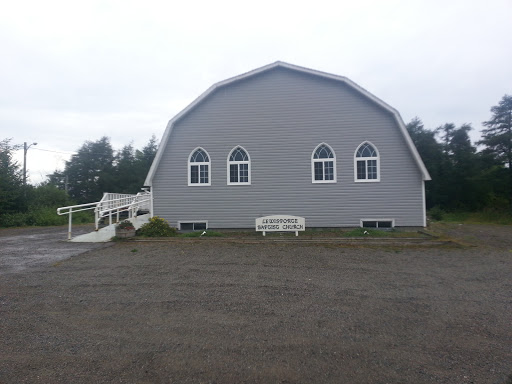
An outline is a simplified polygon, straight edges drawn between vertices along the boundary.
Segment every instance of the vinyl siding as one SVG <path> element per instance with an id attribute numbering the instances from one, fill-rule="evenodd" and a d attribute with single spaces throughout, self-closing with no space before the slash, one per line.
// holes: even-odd
<path id="1" fill-rule="evenodd" d="M 307 227 L 359 226 L 360 218 L 394 218 L 396 226 L 423 226 L 422 174 L 414 161 L 394 118 L 391 114 L 343 83 L 283 68 L 276 68 L 228 85 L 217 90 L 175 124 L 153 179 L 154 214 L 166 218 L 173 226 L 179 221 L 207 220 L 210 228 L 253 228 L 255 217 L 278 214 L 285 214 L 305 217 Z M 363 141 L 369 141 L 377 147 L 380 155 L 380 183 L 358 183 L 354 181 L 354 152 Z M 321 141 L 330 145 L 336 154 L 337 183 L 327 184 L 311 183 L 311 154 Z M 245 148 L 251 159 L 251 185 L 227 185 L 227 158 L 231 150 L 239 145 Z M 188 186 L 187 173 L 188 158 L 192 150 L 200 146 L 209 153 L 211 162 L 211 186 Z"/>

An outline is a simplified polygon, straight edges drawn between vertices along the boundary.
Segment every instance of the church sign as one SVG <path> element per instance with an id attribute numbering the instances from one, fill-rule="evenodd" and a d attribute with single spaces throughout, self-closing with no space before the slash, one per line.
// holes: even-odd
<path id="1" fill-rule="evenodd" d="M 272 216 L 268 216 L 256 218 L 256 231 L 263 232 L 263 236 L 265 236 L 266 232 L 295 232 L 298 237 L 298 231 L 305 231 L 305 218 L 301 217 L 285 215 L 274 215 Z"/>

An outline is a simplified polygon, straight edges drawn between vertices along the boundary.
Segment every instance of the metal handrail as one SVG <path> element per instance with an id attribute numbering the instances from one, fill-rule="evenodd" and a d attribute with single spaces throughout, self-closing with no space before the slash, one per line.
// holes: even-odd
<path id="1" fill-rule="evenodd" d="M 121 212 L 128 211 L 129 219 L 136 217 L 140 208 L 147 208 L 152 216 L 152 194 L 148 190 L 134 195 L 125 194 L 105 193 L 101 201 L 96 202 L 57 208 L 57 215 L 69 215 L 68 228 L 68 240 L 70 240 L 72 235 L 72 213 L 94 209 L 95 219 L 95 230 L 99 230 L 99 223 L 101 219 L 108 216 L 109 218 L 109 225 L 112 225 L 112 217 L 115 213 L 116 222 L 119 222 L 119 217 Z M 123 196 L 113 199 L 109 199 L 110 196 Z M 106 209 L 102 207 L 106 205 Z"/>

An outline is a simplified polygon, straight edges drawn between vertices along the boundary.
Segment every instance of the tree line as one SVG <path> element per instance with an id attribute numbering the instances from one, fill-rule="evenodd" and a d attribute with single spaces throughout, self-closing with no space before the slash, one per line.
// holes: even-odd
<path id="1" fill-rule="evenodd" d="M 70 197 L 78 203 L 85 203 L 99 201 L 102 197 L 104 192 L 124 193 L 135 194 L 141 191 L 147 174 L 158 149 L 156 139 L 153 135 L 146 145 L 141 149 L 134 149 L 132 144 L 125 145 L 118 151 L 114 150 L 108 137 L 103 137 L 96 141 L 86 141 L 66 163 L 64 171 L 55 171 L 49 178 L 49 183 L 67 191 Z"/>
<path id="2" fill-rule="evenodd" d="M 504 95 L 497 105 L 492 107 L 490 120 L 483 122 L 482 139 L 472 144 L 468 133 L 473 129 L 468 123 L 458 127 L 451 122 L 432 129 L 427 129 L 419 118 L 415 118 L 405 125 L 433 180 L 426 182 L 426 201 L 427 209 L 437 208 L 446 211 L 507 210 L 512 213 L 512 96 Z M 23 225 L 32 225 L 42 222 L 55 224 L 55 207 L 93 202 L 101 199 L 103 192 L 136 193 L 140 191 L 157 151 L 157 142 L 154 135 L 142 149 L 135 149 L 131 143 L 118 150 L 114 150 L 108 137 L 103 137 L 96 141 L 86 141 L 65 165 L 64 170 L 57 170 L 44 182 L 37 186 L 24 185 L 21 166 L 13 159 L 13 152 L 19 148 L 11 143 L 11 139 L 0 140 L 0 226 Z M 38 217 L 35 213 L 45 209 L 49 212 Z"/>
<path id="3" fill-rule="evenodd" d="M 126 145 L 116 152 L 113 148 L 108 137 L 103 137 L 96 141 L 86 141 L 82 145 L 66 164 L 63 170 L 57 170 L 38 186 L 24 185 L 22 167 L 14 158 L 14 153 L 20 147 L 12 144 L 12 139 L 3 139 L 0 143 L 0 227 L 30 225 L 57 225 L 66 223 L 67 218 L 57 216 L 55 211 L 58 207 L 70 205 L 88 203 L 100 200 L 105 192 L 129 193 L 134 194 L 140 191 L 157 151 L 157 141 L 153 135 L 142 149 L 135 149 L 132 144 Z M 77 221 L 88 220 L 87 214 L 72 215 Z"/>
<path id="4" fill-rule="evenodd" d="M 474 144 L 470 141 L 469 133 L 472 129 L 471 124 L 463 124 L 458 127 L 451 123 L 447 123 L 434 129 L 426 129 L 419 118 L 415 118 L 406 125 L 409 133 L 433 180 L 426 182 L 426 200 L 427 210 L 435 207 L 448 211 L 473 211 L 485 209 L 494 210 L 508 210 L 512 212 L 512 96 L 504 95 L 498 105 L 492 107 L 490 120 L 483 122 L 482 138 Z"/>

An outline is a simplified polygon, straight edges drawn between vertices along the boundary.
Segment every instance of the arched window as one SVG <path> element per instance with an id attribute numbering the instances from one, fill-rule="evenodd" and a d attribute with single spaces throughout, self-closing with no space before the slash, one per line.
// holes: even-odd
<path id="1" fill-rule="evenodd" d="M 228 157 L 227 178 L 227 184 L 230 185 L 251 184 L 250 158 L 246 150 L 240 146 L 236 146 L 230 153 Z"/>
<path id="2" fill-rule="evenodd" d="M 188 166 L 188 186 L 207 186 L 211 185 L 211 173 L 210 158 L 208 154 L 204 149 L 200 148 L 195 148 L 189 157 Z"/>
<path id="3" fill-rule="evenodd" d="M 357 149 L 355 153 L 355 157 L 354 172 L 356 182 L 375 182 L 380 181 L 380 171 L 379 154 L 375 146 L 368 142 L 363 142 Z"/>
<path id="4" fill-rule="evenodd" d="M 336 183 L 336 160 L 334 152 L 330 146 L 324 143 L 322 143 L 317 146 L 313 152 L 311 161 L 312 173 L 312 183 Z"/>

